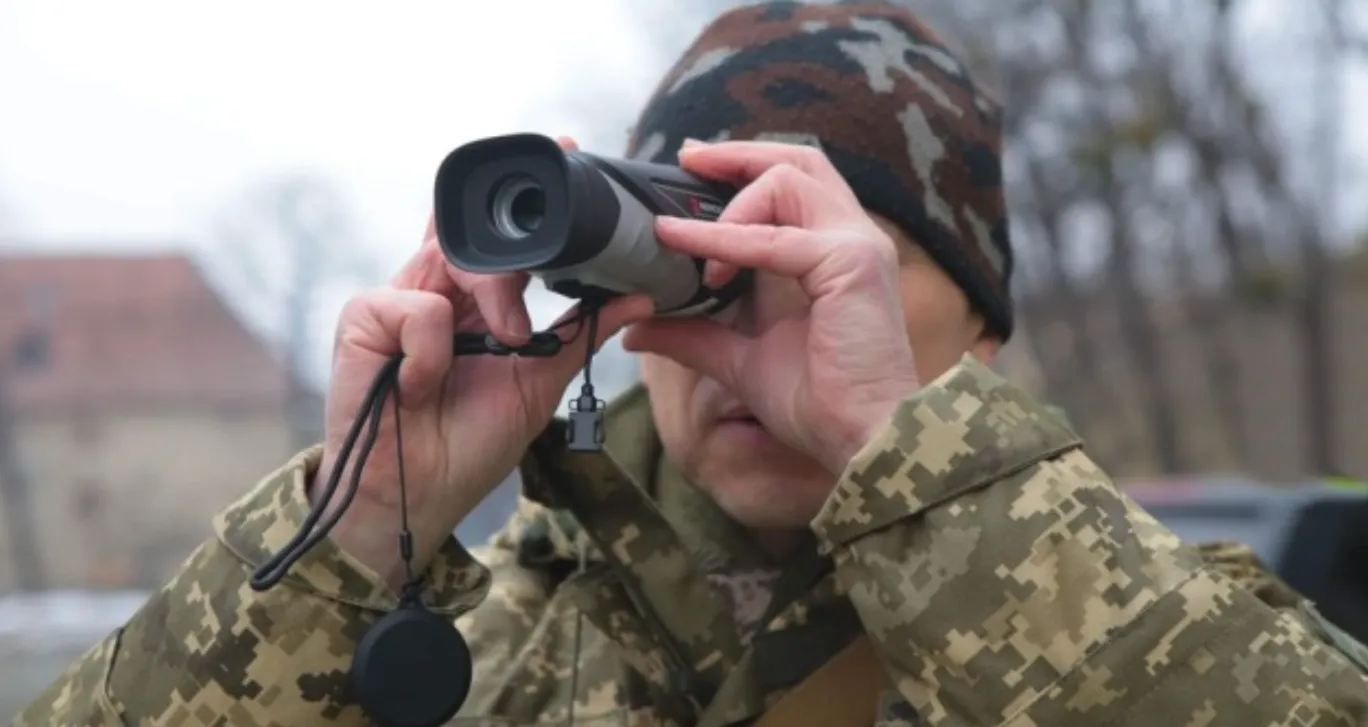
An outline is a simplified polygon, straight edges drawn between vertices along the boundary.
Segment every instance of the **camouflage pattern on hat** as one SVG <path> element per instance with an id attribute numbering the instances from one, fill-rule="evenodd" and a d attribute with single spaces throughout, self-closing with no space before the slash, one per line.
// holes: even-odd
<path id="1" fill-rule="evenodd" d="M 1001 169 L 1001 110 L 932 31 L 906 11 L 884 1 L 813 4 L 771 2 L 729 11 L 709 25 L 663 78 L 633 130 L 627 153 L 635 159 L 674 164 L 683 140 L 769 140 L 817 146 L 825 152 L 867 208 L 896 222 L 957 282 L 993 333 L 1006 340 L 1014 327 L 1009 290 L 1012 262 Z"/>

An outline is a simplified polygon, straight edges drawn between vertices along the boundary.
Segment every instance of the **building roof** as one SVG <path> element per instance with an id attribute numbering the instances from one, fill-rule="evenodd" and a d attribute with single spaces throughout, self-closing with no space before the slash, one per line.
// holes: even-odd
<path id="1" fill-rule="evenodd" d="M 0 261 L 0 344 L 12 405 L 27 411 L 118 406 L 210 406 L 249 410 L 283 406 L 289 383 L 284 367 L 232 313 L 191 260 L 183 254 L 52 255 L 2 253 Z"/>

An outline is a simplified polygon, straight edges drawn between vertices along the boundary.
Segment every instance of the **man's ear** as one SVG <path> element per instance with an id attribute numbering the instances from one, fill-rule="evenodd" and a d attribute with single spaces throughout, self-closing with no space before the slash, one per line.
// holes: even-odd
<path id="1" fill-rule="evenodd" d="M 968 352 L 985 365 L 990 365 L 994 362 L 1002 347 L 1002 341 L 995 335 L 984 333 L 970 346 Z"/>

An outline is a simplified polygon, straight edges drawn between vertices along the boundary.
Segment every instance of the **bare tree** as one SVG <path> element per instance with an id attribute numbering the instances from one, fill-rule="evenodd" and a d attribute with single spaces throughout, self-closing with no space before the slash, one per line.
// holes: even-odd
<path id="1" fill-rule="evenodd" d="M 1335 283 L 1326 248 L 1326 241 L 1337 233 L 1335 200 L 1339 192 L 1339 160 L 1343 146 L 1341 129 L 1343 113 L 1341 71 L 1346 40 L 1343 36 L 1344 9 L 1342 0 L 1322 0 L 1318 4 L 1323 39 L 1316 48 L 1317 107 L 1314 134 L 1321 184 L 1314 192 L 1318 203 L 1313 205 L 1315 223 L 1307 224 L 1300 248 L 1303 268 L 1303 284 L 1296 311 L 1303 355 L 1302 384 L 1306 396 L 1307 440 L 1311 466 L 1317 474 L 1340 475 L 1342 470 L 1337 460 L 1338 428 L 1337 402 L 1333 388 L 1337 375 L 1331 330 L 1332 292 Z"/>
<path id="2" fill-rule="evenodd" d="M 291 449 L 298 449 L 318 441 L 322 430 L 322 398 L 307 384 L 317 362 L 316 355 L 323 333 L 315 321 L 320 298 L 332 286 L 365 286 L 380 279 L 379 268 L 364 254 L 342 193 L 325 178 L 306 174 L 291 174 L 258 184 L 229 206 L 217 221 L 215 254 L 224 257 L 237 274 L 233 290 L 250 298 L 246 303 L 268 319 L 268 326 L 284 359 L 288 380 L 287 417 L 291 427 Z"/>

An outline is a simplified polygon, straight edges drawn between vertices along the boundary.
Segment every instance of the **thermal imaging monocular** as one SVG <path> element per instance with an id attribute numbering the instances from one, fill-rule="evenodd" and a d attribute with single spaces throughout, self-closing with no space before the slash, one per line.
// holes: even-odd
<path id="1" fill-rule="evenodd" d="M 704 261 L 663 247 L 654 235 L 654 217 L 665 215 L 715 221 L 737 190 L 702 179 L 676 166 L 608 158 L 562 148 L 551 138 L 535 134 L 516 134 L 476 140 L 449 153 L 436 174 L 434 211 L 437 235 L 446 258 L 459 269 L 484 274 L 527 271 L 541 278 L 549 290 L 574 299 L 603 301 L 622 294 L 647 294 L 654 300 L 657 316 L 707 315 L 726 307 L 747 289 L 751 275 L 744 274 L 715 289 L 703 284 Z"/>

